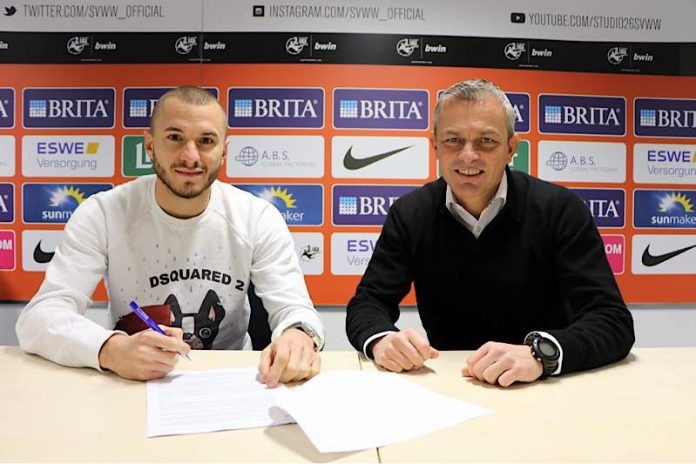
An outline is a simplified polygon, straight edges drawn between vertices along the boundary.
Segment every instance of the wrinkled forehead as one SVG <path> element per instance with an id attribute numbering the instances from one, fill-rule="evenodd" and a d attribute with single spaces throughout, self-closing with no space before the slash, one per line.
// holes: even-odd
<path id="1" fill-rule="evenodd" d="M 506 125 L 506 117 L 503 105 L 495 96 L 488 94 L 484 94 L 479 98 L 472 100 L 465 100 L 452 95 L 445 96 L 440 103 L 440 117 L 443 123 L 447 121 L 464 117 L 468 120 L 479 120 L 493 126 L 505 129 Z"/>

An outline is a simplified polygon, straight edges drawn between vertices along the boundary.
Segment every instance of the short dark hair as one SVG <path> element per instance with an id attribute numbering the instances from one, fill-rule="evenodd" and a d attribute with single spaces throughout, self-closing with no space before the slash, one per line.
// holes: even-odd
<path id="1" fill-rule="evenodd" d="M 171 98 L 176 98 L 186 103 L 198 106 L 202 106 L 210 104 L 214 102 L 218 104 L 224 113 L 224 109 L 215 96 L 207 90 L 197 86 L 186 85 L 171 89 L 161 96 L 156 103 L 150 122 L 150 132 L 154 131 L 155 123 L 161 111 L 160 108 L 163 102 Z"/>

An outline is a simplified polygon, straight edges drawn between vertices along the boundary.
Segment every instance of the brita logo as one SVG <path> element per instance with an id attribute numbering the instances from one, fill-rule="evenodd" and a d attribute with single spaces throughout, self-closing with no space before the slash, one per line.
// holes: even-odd
<path id="1" fill-rule="evenodd" d="M 334 128 L 359 129 L 399 129 L 426 130 L 429 125 L 429 92 L 425 90 L 358 89 L 352 89 L 335 89 L 333 100 L 334 104 L 333 117 Z"/>
<path id="2" fill-rule="evenodd" d="M 636 98 L 634 102 L 635 126 L 635 135 L 640 136 L 667 137 L 696 137 L 696 100 L 688 100 Z"/>
<path id="3" fill-rule="evenodd" d="M 171 89 L 171 87 L 152 87 L 150 88 L 128 88 L 124 89 L 123 121 L 123 126 L 127 128 L 144 128 L 149 127 L 151 117 L 158 99 L 165 93 Z M 218 92 L 217 88 L 206 88 L 217 100 Z"/>
<path id="4" fill-rule="evenodd" d="M 527 133 L 530 129 L 530 98 L 529 94 L 523 93 L 505 93 L 514 109 L 515 117 L 515 132 L 522 133 Z"/>
<path id="5" fill-rule="evenodd" d="M 14 184 L 8 183 L 0 183 L 0 222 L 5 223 L 9 223 L 14 222 Z"/>
<path id="6" fill-rule="evenodd" d="M 358 185 L 335 185 L 333 189 L 333 224 L 338 225 L 364 225 L 368 226 L 383 225 L 390 207 L 399 197 L 415 189 L 415 186 L 380 186 Z"/>
<path id="7" fill-rule="evenodd" d="M 280 128 L 322 128 L 324 124 L 324 90 L 320 88 L 230 88 L 228 92 L 229 107 L 228 112 L 228 127 L 242 127 L 263 128 L 267 127 Z"/>
<path id="8" fill-rule="evenodd" d="M 583 201 L 589 209 L 597 227 L 623 227 L 625 222 L 625 191 L 620 189 L 572 189 Z"/>
<path id="9" fill-rule="evenodd" d="M 114 89 L 104 88 L 26 88 L 23 94 L 23 122 L 25 128 L 114 128 L 115 93 Z"/>
<path id="10" fill-rule="evenodd" d="M 14 89 L 10 88 L 0 88 L 0 128 L 10 128 L 14 127 Z"/>
<path id="11" fill-rule="evenodd" d="M 539 130 L 543 133 L 577 134 L 596 135 L 625 135 L 625 113 L 626 103 L 624 97 L 610 97 L 567 95 L 539 95 Z"/>

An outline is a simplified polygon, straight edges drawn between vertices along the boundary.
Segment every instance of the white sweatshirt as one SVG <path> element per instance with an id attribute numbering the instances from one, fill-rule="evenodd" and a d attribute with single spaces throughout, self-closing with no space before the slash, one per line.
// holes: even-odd
<path id="1" fill-rule="evenodd" d="M 250 279 L 268 312 L 274 340 L 289 326 L 301 322 L 312 329 L 324 340 L 324 327 L 309 297 L 289 231 L 279 211 L 269 203 L 230 185 L 217 181 L 212 184 L 209 204 L 201 215 L 190 219 L 177 219 L 165 213 L 155 201 L 155 175 L 150 175 L 91 196 L 78 207 L 66 225 L 63 239 L 46 271 L 45 278 L 38 292 L 23 310 L 18 319 L 16 329 L 21 349 L 61 364 L 71 366 L 87 366 L 99 369 L 98 354 L 102 344 L 114 333 L 83 317 L 95 288 L 102 278 L 106 280 L 112 322 L 131 312 L 128 303 L 134 299 L 141 306 L 172 303 L 172 324 L 197 337 L 198 344 L 211 349 L 251 349 L 251 341 L 248 333 L 249 307 L 246 295 Z"/>

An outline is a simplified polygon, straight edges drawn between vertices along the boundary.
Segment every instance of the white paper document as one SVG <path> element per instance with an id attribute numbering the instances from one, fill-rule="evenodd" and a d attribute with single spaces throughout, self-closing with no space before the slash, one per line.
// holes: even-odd
<path id="1" fill-rule="evenodd" d="M 147 382 L 147 437 L 169 435 L 199 433 L 233 429 L 261 427 L 285 424 L 293 421 L 281 411 L 274 407 L 275 403 L 269 389 L 257 380 L 258 372 L 257 368 L 239 368 L 202 371 L 175 372 L 162 379 Z"/>
<path id="2" fill-rule="evenodd" d="M 487 409 L 422 388 L 398 374 L 378 372 L 346 371 L 334 371 L 317 376 L 298 388 L 273 391 L 277 404 L 292 416 L 320 452 L 341 452 L 380 447 L 426 434 L 489 413 Z"/>
<path id="3" fill-rule="evenodd" d="M 380 447 L 419 436 L 489 413 L 487 409 L 419 387 L 399 374 L 378 372 L 346 371 L 333 371 L 321 374 L 297 387 L 269 389 L 257 380 L 258 371 L 254 368 L 175 372 L 164 378 L 147 382 L 147 437 L 199 433 L 232 429 L 262 427 L 297 422 L 319 452 L 342 452 Z"/>

